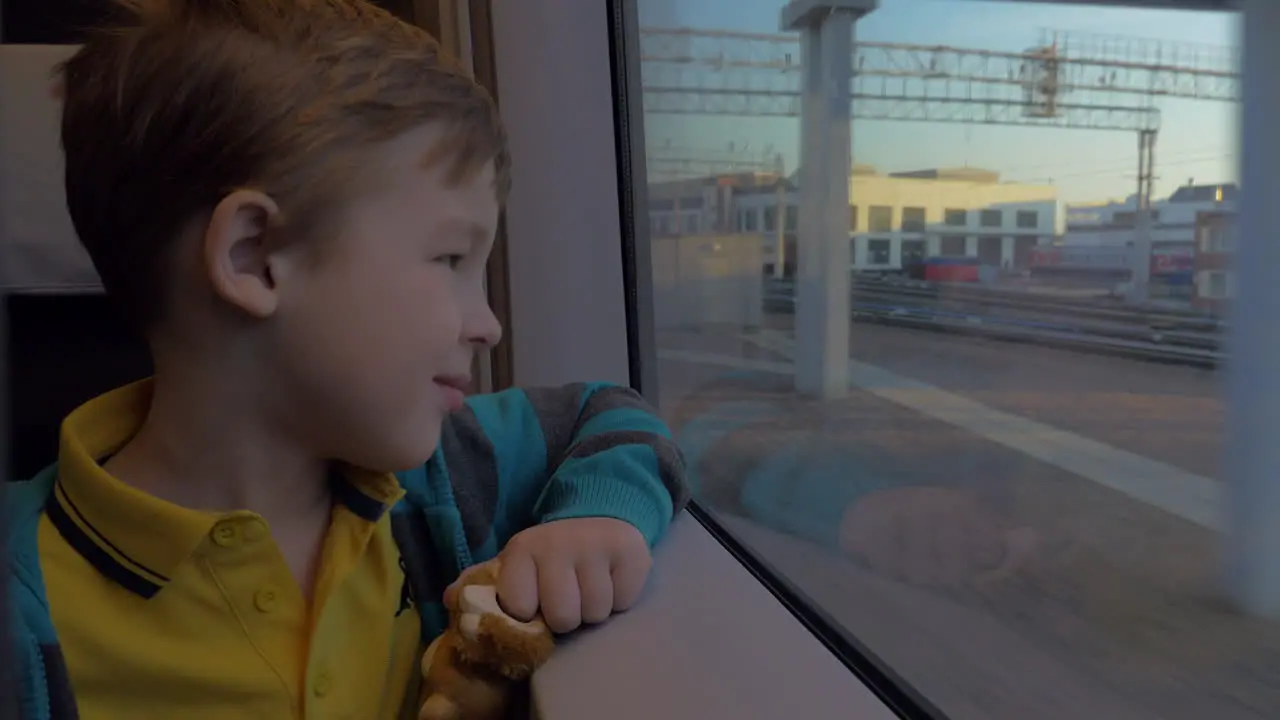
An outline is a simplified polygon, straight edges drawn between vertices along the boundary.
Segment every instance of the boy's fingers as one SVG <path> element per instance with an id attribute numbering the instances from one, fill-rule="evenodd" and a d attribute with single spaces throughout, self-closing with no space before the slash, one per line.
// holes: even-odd
<path id="1" fill-rule="evenodd" d="M 539 566 L 537 582 L 542 614 L 548 626 L 556 633 L 566 633 L 575 630 L 581 625 L 582 617 L 581 597 L 576 568 L 570 563 L 550 561 Z"/>
<path id="2" fill-rule="evenodd" d="M 530 621 L 538 611 L 538 569 L 533 557 L 528 552 L 512 551 L 502 555 L 502 562 L 498 576 L 498 593 L 499 603 L 505 613 L 520 621 Z"/>
<path id="3" fill-rule="evenodd" d="M 615 605 L 614 584 L 608 565 L 602 562 L 598 564 L 585 563 L 577 567 L 576 574 L 579 588 L 582 622 L 592 624 L 603 622 L 612 614 Z"/>

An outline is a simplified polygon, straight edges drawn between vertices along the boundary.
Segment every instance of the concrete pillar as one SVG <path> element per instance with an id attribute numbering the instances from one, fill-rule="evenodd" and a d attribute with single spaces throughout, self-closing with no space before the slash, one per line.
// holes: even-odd
<path id="1" fill-rule="evenodd" d="M 877 8 L 879 0 L 793 0 L 781 12 L 781 28 L 800 32 L 802 63 L 800 209 L 796 288 L 796 386 L 800 393 L 836 399 L 848 393 L 851 258 L 848 231 L 852 159 L 851 132 L 851 92 L 854 25 L 857 19 Z"/>
<path id="2" fill-rule="evenodd" d="M 1280 427 L 1280 335 L 1275 328 L 1280 313 L 1280 244 L 1274 241 L 1280 234 L 1280 175 L 1280 135 L 1274 131 L 1280 113 L 1280 44 L 1274 40 L 1280 31 L 1280 4 L 1272 0 L 1243 0 L 1242 5 L 1244 27 L 1240 143 L 1242 195 L 1238 220 L 1238 237 L 1233 266 L 1236 282 L 1230 317 L 1225 483 L 1227 497 L 1225 577 L 1228 591 L 1244 611 L 1263 616 L 1280 618 L 1280 445 L 1275 440 Z"/>
<path id="3" fill-rule="evenodd" d="M 1153 220 L 1152 213 L 1154 148 L 1156 137 L 1155 130 L 1142 130 L 1139 134 L 1139 177 L 1136 198 L 1134 238 L 1131 257 L 1131 279 L 1129 287 L 1128 298 L 1131 303 L 1142 304 L 1148 302 L 1150 295 L 1150 268 L 1152 257 L 1152 230 Z"/>

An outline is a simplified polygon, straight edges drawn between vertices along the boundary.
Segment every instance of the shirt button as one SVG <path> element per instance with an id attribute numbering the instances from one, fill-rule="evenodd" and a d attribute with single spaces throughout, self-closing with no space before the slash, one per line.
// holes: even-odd
<path id="1" fill-rule="evenodd" d="M 313 684 L 313 694 L 317 697 L 322 698 L 330 694 L 333 683 L 331 675 L 326 670 L 318 673 Z"/>
<path id="2" fill-rule="evenodd" d="M 266 536 L 267 532 L 266 528 L 262 522 L 258 521 L 252 521 L 245 525 L 243 532 L 245 539 L 252 542 L 259 540 Z"/>
<path id="3" fill-rule="evenodd" d="M 278 592 L 273 588 L 267 587 L 259 590 L 255 593 L 254 600 L 255 607 L 260 611 L 264 613 L 271 613 L 275 608 L 278 601 Z"/>
<path id="4" fill-rule="evenodd" d="M 225 548 L 235 547 L 239 541 L 239 531 L 234 521 L 224 521 L 217 524 L 214 528 L 212 534 L 213 541 L 218 545 Z"/>

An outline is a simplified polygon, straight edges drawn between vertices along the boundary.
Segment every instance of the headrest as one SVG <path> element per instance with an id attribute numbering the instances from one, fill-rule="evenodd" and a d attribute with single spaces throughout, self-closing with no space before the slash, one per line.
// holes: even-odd
<path id="1" fill-rule="evenodd" d="M 0 45 L 0 288 L 12 292 L 48 291 L 81 292 L 100 288 L 95 271 L 76 238 L 65 204 L 62 155 L 59 140 L 59 107 L 51 92 L 53 68 L 77 50 L 75 45 Z"/>

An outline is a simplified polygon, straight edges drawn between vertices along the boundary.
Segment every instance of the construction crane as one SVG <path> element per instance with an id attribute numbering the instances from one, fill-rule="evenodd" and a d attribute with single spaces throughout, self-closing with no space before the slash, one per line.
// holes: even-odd
<path id="1" fill-rule="evenodd" d="M 1151 194 L 1154 182 L 1155 144 L 1161 120 L 1158 102 L 1162 97 L 1237 102 L 1240 93 L 1237 52 L 1213 46 L 1110 35 L 1045 30 L 1039 42 L 1021 53 L 923 44 L 857 41 L 853 58 L 852 117 L 876 120 L 945 122 L 1132 131 L 1137 132 L 1139 155 L 1135 254 L 1149 254 Z M 796 35 L 650 27 L 641 29 L 642 86 L 646 113 L 798 117 L 800 113 L 800 48 Z M 1142 277 L 1134 282 L 1137 293 L 1145 293 L 1146 261 L 1139 261 Z"/>

